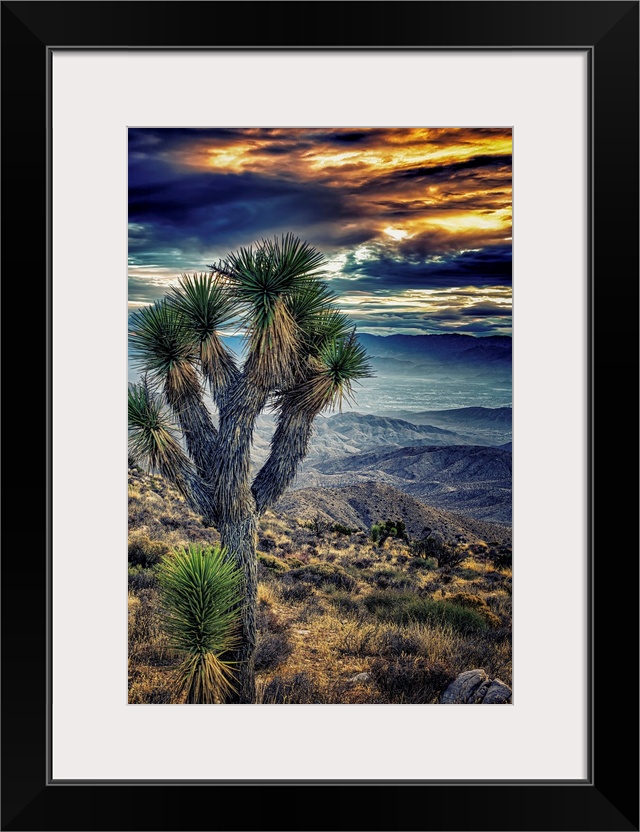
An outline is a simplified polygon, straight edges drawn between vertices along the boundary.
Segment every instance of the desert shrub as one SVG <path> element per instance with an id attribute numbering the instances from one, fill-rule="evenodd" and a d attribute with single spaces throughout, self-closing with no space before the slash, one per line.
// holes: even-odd
<path id="1" fill-rule="evenodd" d="M 328 520 L 318 513 L 311 519 L 301 523 L 302 527 L 310 530 L 319 538 L 324 536 L 324 534 L 330 530 L 330 524 Z"/>
<path id="2" fill-rule="evenodd" d="M 270 668 L 274 668 L 284 663 L 289 657 L 294 650 L 286 634 L 281 633 L 269 633 L 261 636 L 258 640 L 255 657 L 255 669 L 259 671 Z"/>
<path id="3" fill-rule="evenodd" d="M 371 540 L 375 543 L 383 543 L 386 539 L 390 538 L 408 541 L 408 537 L 404 521 L 400 520 L 385 520 L 387 521 L 372 525 L 370 532 Z"/>
<path id="4" fill-rule="evenodd" d="M 373 591 L 364 601 L 366 608 L 381 619 L 404 625 L 414 622 L 421 622 L 431 626 L 448 627 L 462 634 L 469 634 L 486 630 L 488 625 L 485 617 L 475 610 L 463 607 L 446 600 L 438 600 L 422 597 L 414 593 L 386 591 Z"/>
<path id="5" fill-rule="evenodd" d="M 447 566 L 452 567 L 460 563 L 466 558 L 467 554 L 465 550 L 457 543 L 451 543 L 445 540 L 443 536 L 438 532 L 427 527 L 424 529 L 421 537 L 411 543 L 411 548 L 414 555 L 424 559 L 431 559 L 435 558 L 440 568 Z"/>
<path id="6" fill-rule="evenodd" d="M 398 611 L 393 617 L 398 623 L 406 624 L 412 621 L 419 621 L 432 626 L 449 627 L 462 634 L 470 634 L 487 629 L 487 622 L 484 616 L 474 610 L 463 607 L 444 600 L 421 598 L 410 604 L 403 610 Z"/>
<path id="7" fill-rule="evenodd" d="M 277 546 L 275 538 L 272 533 L 263 533 L 258 536 L 258 548 L 263 551 L 268 552 L 273 551 Z"/>
<path id="8" fill-rule="evenodd" d="M 303 602 L 296 607 L 291 621 L 298 624 L 305 625 L 324 613 L 326 608 L 321 598 L 316 592 L 312 592 Z"/>
<path id="9" fill-rule="evenodd" d="M 384 618 L 387 611 L 391 611 L 393 608 L 406 604 L 409 599 L 413 599 L 416 597 L 411 593 L 401 593 L 393 591 L 377 590 L 372 590 L 364 599 L 364 604 L 367 610 L 379 617 Z"/>
<path id="10" fill-rule="evenodd" d="M 289 677 L 276 676 L 259 690 L 258 701 L 264 704 L 304 704 L 321 702 L 325 701 L 323 694 L 309 674 L 301 671 Z"/>
<path id="11" fill-rule="evenodd" d="M 336 609 L 345 614 L 355 614 L 359 612 L 361 608 L 359 599 L 353 593 L 333 587 L 327 589 L 327 599 Z"/>
<path id="12" fill-rule="evenodd" d="M 330 531 L 338 535 L 346 536 L 350 536 L 360 530 L 358 530 L 347 526 L 341 523 L 336 522 L 330 527 Z"/>
<path id="13" fill-rule="evenodd" d="M 419 655 L 423 650 L 423 644 L 422 640 L 417 632 L 398 627 L 394 625 L 382 625 L 379 634 L 379 640 L 380 654 L 396 658 L 403 655 Z"/>
<path id="14" fill-rule="evenodd" d="M 258 684 L 257 699 L 258 704 L 345 704 L 346 696 L 352 686 L 347 680 L 338 679 L 316 678 L 305 672 L 299 672 L 292 675 L 276 675 L 267 684 Z"/>
<path id="15" fill-rule="evenodd" d="M 487 554 L 489 558 L 497 568 L 512 568 L 512 546 L 505 544 L 491 546 Z"/>
<path id="16" fill-rule="evenodd" d="M 369 655 L 377 651 L 378 626 L 359 622 L 347 622 L 342 629 L 339 645 L 339 650 L 344 654 L 361 657 Z"/>
<path id="17" fill-rule="evenodd" d="M 128 568 L 128 585 L 130 590 L 137 592 L 146 589 L 155 588 L 157 585 L 157 579 L 156 570 L 152 567 L 148 569 L 138 564 Z"/>
<path id="18" fill-rule="evenodd" d="M 135 595 L 129 595 L 128 638 L 130 650 L 148 648 L 161 634 L 160 622 L 158 612 L 157 593 L 150 589 L 143 589 Z"/>
<path id="19" fill-rule="evenodd" d="M 490 626 L 495 627 L 499 626 L 501 622 L 499 616 L 494 613 L 488 605 L 486 601 L 480 596 L 464 592 L 460 592 L 446 597 L 445 601 L 465 608 L 474 610 L 480 614 L 487 622 Z"/>
<path id="20" fill-rule="evenodd" d="M 438 561 L 432 557 L 425 557 L 417 556 L 419 557 L 414 557 L 409 560 L 408 568 L 412 570 L 419 570 L 423 569 L 428 570 L 432 570 L 438 568 Z"/>
<path id="21" fill-rule="evenodd" d="M 264 603 L 259 602 L 257 610 L 256 623 L 258 631 L 262 633 L 269 633 L 283 632 L 287 627 L 286 621 L 273 609 Z"/>
<path id="22" fill-rule="evenodd" d="M 313 588 L 310 584 L 303 582 L 295 582 L 297 583 L 283 585 L 281 589 L 281 595 L 284 601 L 289 602 L 300 602 L 309 598 L 313 593 Z"/>
<path id="23" fill-rule="evenodd" d="M 354 560 L 352 563 L 353 566 L 358 569 L 367 569 L 372 566 L 374 561 L 370 558 L 365 557 L 361 557 Z"/>
<path id="24" fill-rule="evenodd" d="M 337 564 L 321 563 L 313 563 L 293 570 L 289 573 L 292 578 L 318 586 L 325 584 L 329 584 L 348 591 L 355 589 L 356 585 L 356 580 Z"/>
<path id="25" fill-rule="evenodd" d="M 375 659 L 371 664 L 370 671 L 373 680 L 381 692 L 392 702 L 430 703 L 437 702 L 441 694 L 455 676 L 442 665 L 438 663 L 430 665 L 423 659 L 416 657 L 402 657 L 390 662 L 382 658 Z"/>
<path id="26" fill-rule="evenodd" d="M 258 553 L 258 563 L 263 565 L 267 569 L 276 572 L 285 572 L 289 570 L 289 565 L 284 560 L 268 554 Z"/>
<path id="27" fill-rule="evenodd" d="M 128 685 L 129 689 L 128 700 L 130 704 L 170 704 L 173 699 L 171 688 L 167 681 L 167 668 L 148 665 L 136 666 L 130 665 Z"/>
<path id="28" fill-rule="evenodd" d="M 150 539 L 149 535 L 144 531 L 140 530 L 135 530 L 130 532 L 128 540 L 128 561 L 130 565 L 135 566 L 149 567 L 158 564 L 164 555 L 168 552 L 170 547 L 161 541 Z"/>
<path id="29" fill-rule="evenodd" d="M 181 517 L 173 514 L 167 513 L 162 513 L 158 518 L 162 526 L 168 529 L 173 530 L 180 528 L 184 525 L 184 519 Z"/>
<path id="30" fill-rule="evenodd" d="M 389 567 L 379 567 L 372 572 L 369 580 L 382 589 L 389 587 L 404 588 L 412 585 L 412 580 L 403 571 Z"/>

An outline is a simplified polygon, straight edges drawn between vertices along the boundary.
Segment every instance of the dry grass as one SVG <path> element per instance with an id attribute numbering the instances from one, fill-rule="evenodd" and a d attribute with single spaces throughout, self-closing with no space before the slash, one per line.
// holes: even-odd
<path id="1" fill-rule="evenodd" d="M 378 547 L 363 534 L 346 535 L 325 530 L 320 535 L 303 523 L 290 524 L 267 512 L 259 531 L 258 644 L 256 660 L 259 702 L 264 704 L 289 703 L 436 703 L 451 679 L 464 670 L 478 667 L 511 685 L 511 569 L 497 567 L 480 543 L 468 548 L 464 561 L 455 566 L 439 568 L 436 560 L 415 558 L 409 546 L 400 540 L 388 540 Z M 197 541 L 215 543 L 219 537 L 192 513 L 179 495 L 158 478 L 133 475 L 130 484 L 130 535 L 135 563 L 129 568 L 129 701 L 133 703 L 172 702 L 170 673 L 179 660 L 166 649 L 158 603 L 154 559 L 161 548 Z"/>

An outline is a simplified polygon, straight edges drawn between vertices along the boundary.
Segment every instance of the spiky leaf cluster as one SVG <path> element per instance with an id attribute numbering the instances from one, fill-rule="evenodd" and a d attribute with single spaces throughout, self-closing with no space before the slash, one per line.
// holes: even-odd
<path id="1" fill-rule="evenodd" d="M 280 239 L 263 240 L 255 247 L 242 248 L 228 256 L 222 267 L 232 292 L 242 307 L 248 350 L 245 372 L 253 383 L 268 389 L 290 382 L 299 367 L 301 338 L 306 317 L 312 312 L 312 306 L 321 302 L 318 293 L 319 283 L 313 272 L 325 262 L 323 255 L 306 243 L 288 233 Z"/>
<path id="2" fill-rule="evenodd" d="M 163 621 L 171 648 L 183 655 L 183 660 L 177 672 L 177 694 L 189 703 L 207 704 L 221 701 L 234 687 L 234 665 L 224 657 L 238 644 L 241 611 L 242 575 L 222 549 L 191 544 L 185 548 L 176 550 L 163 558 L 158 576 L 164 613 Z"/>
<path id="3" fill-rule="evenodd" d="M 182 275 L 177 286 L 173 286 L 167 304 L 175 313 L 187 337 L 191 340 L 199 360 L 202 373 L 209 383 L 213 395 L 217 397 L 234 376 L 237 370 L 234 362 L 221 341 L 221 330 L 232 322 L 238 313 L 238 306 L 228 287 L 218 276 L 205 274 Z"/>
<path id="4" fill-rule="evenodd" d="M 166 476 L 172 480 L 176 480 L 176 474 L 183 476 L 189 471 L 190 463 L 181 446 L 178 438 L 179 432 L 169 413 L 160 400 L 153 394 L 145 380 L 141 384 L 129 384 L 128 397 L 128 449 L 130 458 L 148 470 Z"/>

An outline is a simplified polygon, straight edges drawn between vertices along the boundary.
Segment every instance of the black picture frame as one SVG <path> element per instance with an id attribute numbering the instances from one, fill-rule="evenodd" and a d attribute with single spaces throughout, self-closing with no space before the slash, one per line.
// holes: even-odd
<path id="1" fill-rule="evenodd" d="M 5 309 L 11 322 L 3 365 L 11 442 L 6 477 L 5 546 L 3 559 L 2 829 L 11 830 L 243 830 L 638 830 L 637 585 L 637 492 L 620 483 L 630 459 L 637 460 L 638 200 L 638 2 L 385 2 L 2 2 L 3 189 L 3 265 Z M 51 493 L 50 423 L 51 385 L 49 172 L 50 58 L 53 48 L 333 48 L 582 49 L 589 52 L 591 95 L 589 150 L 591 165 L 590 355 L 589 494 L 590 690 L 589 774 L 584 782 L 545 781 L 427 782 L 386 781 L 199 783 L 181 781 L 61 782 L 49 780 L 50 635 L 49 606 Z M 541 667 L 540 696 L 562 696 L 562 679 L 547 680 Z M 622 366 L 631 389 L 621 390 L 614 368 Z M 34 414 L 41 419 L 36 429 L 22 427 Z M 46 518 L 37 537 L 34 521 Z"/>

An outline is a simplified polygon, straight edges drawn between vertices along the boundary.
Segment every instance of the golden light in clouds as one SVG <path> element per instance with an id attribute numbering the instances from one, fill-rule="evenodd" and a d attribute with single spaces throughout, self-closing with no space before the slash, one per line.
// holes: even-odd
<path id="1" fill-rule="evenodd" d="M 450 213 L 446 216 L 426 221 L 423 225 L 441 228 L 453 232 L 462 232 L 476 230 L 498 230 L 510 228 L 511 214 L 510 209 L 501 209 L 489 214 L 484 214 L 477 212 L 468 212 L 457 214 Z"/>
<path id="2" fill-rule="evenodd" d="M 194 135 L 194 139 L 174 154 L 173 161 L 178 167 L 224 174 L 253 174 L 282 181 L 313 183 L 348 194 L 354 214 L 360 210 L 377 239 L 389 238 L 398 243 L 414 236 L 434 231 L 452 238 L 487 237 L 486 242 L 504 241 L 511 234 L 511 168 L 512 137 L 510 129 L 470 128 L 336 128 L 303 128 L 261 129 L 248 128 L 221 132 L 214 138 Z M 398 216 L 389 223 L 390 211 Z"/>
<path id="3" fill-rule="evenodd" d="M 240 143 L 221 148 L 215 148 L 207 151 L 207 166 L 221 171 L 236 172 L 240 172 L 244 170 L 251 170 L 253 166 L 252 154 L 255 147 L 255 143 Z M 187 164 L 192 165 L 191 160 L 185 160 Z M 196 167 L 200 167 L 200 162 L 196 161 Z M 194 158 L 199 159 L 199 155 Z"/>
<path id="4" fill-rule="evenodd" d="M 214 145 L 205 139 L 199 141 L 196 135 L 191 143 L 173 158 L 179 165 L 232 173 L 251 171 L 268 174 L 270 170 L 279 174 L 306 171 L 307 175 L 349 167 L 349 175 L 357 178 L 422 166 L 446 165 L 463 162 L 479 156 L 510 156 L 512 151 L 511 130 L 499 130 L 462 128 L 352 129 L 340 128 L 333 131 L 326 129 L 287 128 L 268 130 L 250 128 L 234 132 L 225 142 L 223 137 Z M 337 135 L 350 132 L 371 133 L 371 140 L 353 147 L 337 149 L 335 142 L 323 137 L 330 133 Z M 271 151 L 274 145 L 280 145 L 284 152 L 274 157 Z"/>
<path id="5" fill-rule="evenodd" d="M 401 240 L 407 238 L 409 235 L 409 231 L 392 227 L 388 227 L 384 229 L 384 233 L 390 237 L 395 240 Z"/>
<path id="6" fill-rule="evenodd" d="M 357 310 L 373 331 L 419 327 L 423 330 L 468 327 L 470 319 L 478 322 L 474 332 L 507 331 L 509 324 L 511 265 L 512 188 L 511 175 L 512 139 L 510 128 L 242 128 L 163 131 L 142 135 L 133 158 L 141 187 L 131 200 L 132 253 L 140 252 L 130 271 L 133 304 L 157 297 L 191 261 L 201 269 L 228 251 L 264 236 L 292 231 L 316 244 L 326 257 L 324 276 L 343 297 L 345 309 Z M 142 179 L 148 159 L 152 187 Z M 161 164 L 167 168 L 166 183 L 162 179 Z M 385 309 L 394 320 L 384 323 Z M 406 326 L 397 313 L 406 313 Z M 458 281 L 468 281 L 456 290 Z"/>
<path id="7" fill-rule="evenodd" d="M 359 149 L 338 153 L 320 150 L 305 155 L 305 159 L 312 170 L 324 171 L 351 166 L 353 175 L 406 169 L 421 165 L 440 165 L 466 161 L 478 155 L 510 155 L 512 148 L 511 136 L 486 139 L 477 144 L 458 144 L 452 143 L 444 147 L 431 143 L 428 133 L 432 135 L 438 131 L 426 131 L 398 130 L 395 139 L 391 137 L 389 144 L 383 149 Z"/>

